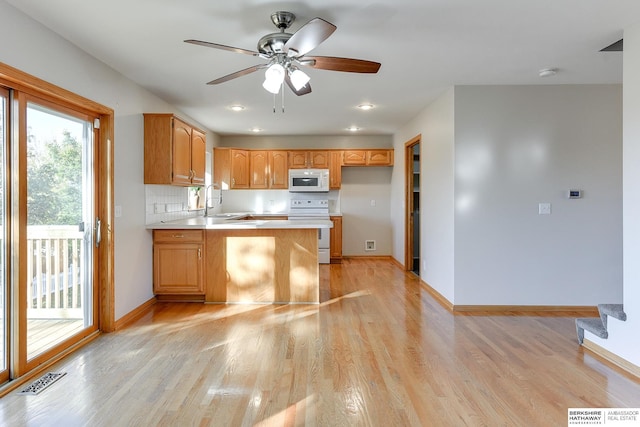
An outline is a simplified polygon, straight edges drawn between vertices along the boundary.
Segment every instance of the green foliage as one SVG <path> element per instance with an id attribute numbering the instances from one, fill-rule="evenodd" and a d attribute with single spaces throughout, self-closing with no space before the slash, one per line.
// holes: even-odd
<path id="1" fill-rule="evenodd" d="M 67 131 L 63 131 L 63 137 L 62 141 L 53 140 L 37 146 L 30 136 L 27 148 L 28 188 L 27 194 L 28 216 L 28 225 L 71 225 L 78 224 L 82 217 L 82 145 Z"/>

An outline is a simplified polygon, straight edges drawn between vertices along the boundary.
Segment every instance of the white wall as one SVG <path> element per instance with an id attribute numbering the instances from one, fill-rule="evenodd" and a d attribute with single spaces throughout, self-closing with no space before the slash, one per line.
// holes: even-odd
<path id="1" fill-rule="evenodd" d="M 420 218 L 421 278 L 451 302 L 454 300 L 454 89 L 449 89 L 394 136 L 394 143 L 396 164 L 393 175 L 393 189 L 391 199 L 391 204 L 393 227 L 393 257 L 404 264 L 404 248 L 405 228 L 404 215 L 405 197 L 404 186 L 405 175 L 404 155 L 405 143 L 421 134 L 420 153 L 421 166 L 420 181 Z"/>
<path id="2" fill-rule="evenodd" d="M 170 112 L 179 113 L 168 104 L 144 90 L 109 67 L 93 58 L 6 3 L 0 0 L 0 61 L 63 88 L 114 109 L 115 115 L 115 133 L 114 137 L 115 157 L 115 205 L 122 207 L 122 217 L 116 218 L 114 226 L 115 250 L 115 319 L 120 318 L 152 297 L 152 250 L 151 233 L 145 229 L 145 194 L 143 182 L 143 112 Z M 217 136 L 207 133 L 208 146 L 212 146 Z"/>
<path id="3" fill-rule="evenodd" d="M 610 318 L 608 322 L 609 339 L 603 340 L 587 332 L 586 337 L 615 354 L 640 367 L 640 341 L 637 334 L 640 328 L 640 188 L 638 184 L 640 180 L 640 107 L 640 24 L 632 28 L 624 29 L 624 72 L 623 103 L 624 110 L 623 119 L 623 148 L 624 152 L 623 171 L 623 192 L 624 202 L 623 217 L 624 231 L 623 235 L 624 265 L 624 282 L 623 287 L 624 301 L 624 309 L 627 314 L 627 321 L 623 322 Z"/>
<path id="4" fill-rule="evenodd" d="M 455 87 L 456 214 L 455 219 L 455 304 L 468 305 L 595 305 L 600 302 L 622 302 L 622 122 L 622 87 L 618 85 L 558 85 L 554 86 L 493 86 Z M 565 192 L 573 188 L 585 191 L 583 199 L 569 200 Z M 552 203 L 551 215 L 538 215 L 539 202 Z"/>
<path id="5" fill-rule="evenodd" d="M 239 136 L 221 135 L 219 146 L 224 147 L 231 147 L 251 149 L 328 149 L 332 148 L 336 149 L 345 148 L 391 148 L 391 136 L 383 135 L 316 135 L 274 136 Z"/>
<path id="6" fill-rule="evenodd" d="M 390 203 L 391 181 L 392 167 L 342 167 L 342 186 L 340 191 L 341 209 L 343 217 L 343 256 L 368 256 L 391 255 L 392 241 L 391 214 L 389 209 Z M 365 251 L 365 240 L 375 240 L 376 251 Z"/>
<path id="7" fill-rule="evenodd" d="M 455 305 L 595 305 L 601 302 L 622 302 L 622 89 L 620 85 L 583 85 L 579 86 L 459 86 L 445 93 L 395 135 L 396 165 L 392 182 L 391 206 L 404 206 L 404 143 L 422 133 L 421 152 L 421 278 Z M 393 256 L 404 261 L 404 220 L 402 211 L 393 213 Z M 565 192 L 573 187 L 585 191 L 582 200 L 568 200 Z M 537 215 L 540 202 L 552 203 L 552 215 Z"/>

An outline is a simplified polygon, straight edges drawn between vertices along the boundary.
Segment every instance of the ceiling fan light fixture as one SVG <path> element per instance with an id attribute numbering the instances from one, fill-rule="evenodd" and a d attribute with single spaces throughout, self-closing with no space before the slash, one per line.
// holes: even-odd
<path id="1" fill-rule="evenodd" d="M 299 69 L 295 69 L 294 71 L 290 73 L 290 78 L 291 82 L 297 91 L 298 90 L 299 90 L 306 86 L 309 81 L 310 81 L 310 77 L 305 73 Z"/>
<path id="2" fill-rule="evenodd" d="M 229 107 L 232 111 L 239 112 L 244 110 L 245 108 L 244 106 L 236 104 L 237 105 L 232 105 Z"/>
<path id="3" fill-rule="evenodd" d="M 283 66 L 277 63 L 270 65 L 265 72 L 265 80 L 263 86 L 266 90 L 274 94 L 278 93 L 282 84 L 284 80 L 285 74 L 285 70 Z"/>

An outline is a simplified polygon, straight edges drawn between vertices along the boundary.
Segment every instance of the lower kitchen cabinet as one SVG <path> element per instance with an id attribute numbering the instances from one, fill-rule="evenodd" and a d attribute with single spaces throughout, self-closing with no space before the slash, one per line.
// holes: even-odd
<path id="1" fill-rule="evenodd" d="M 342 216 L 330 216 L 330 219 L 333 223 L 333 228 L 330 229 L 330 263 L 342 263 Z"/>
<path id="2" fill-rule="evenodd" d="M 154 230 L 153 237 L 153 289 L 155 294 L 161 296 L 165 295 L 188 296 L 204 296 L 204 230 Z"/>

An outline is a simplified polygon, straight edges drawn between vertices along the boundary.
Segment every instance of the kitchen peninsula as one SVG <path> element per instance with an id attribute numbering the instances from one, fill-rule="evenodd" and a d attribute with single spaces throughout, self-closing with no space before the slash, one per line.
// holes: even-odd
<path id="1" fill-rule="evenodd" d="M 213 217 L 198 217 L 147 225 L 154 232 L 154 292 L 159 299 L 204 301 L 210 303 L 319 303 L 318 229 L 332 228 L 332 221 L 314 219 L 304 220 L 263 219 L 259 220 L 241 219 L 250 215 L 236 214 L 226 214 Z"/>

